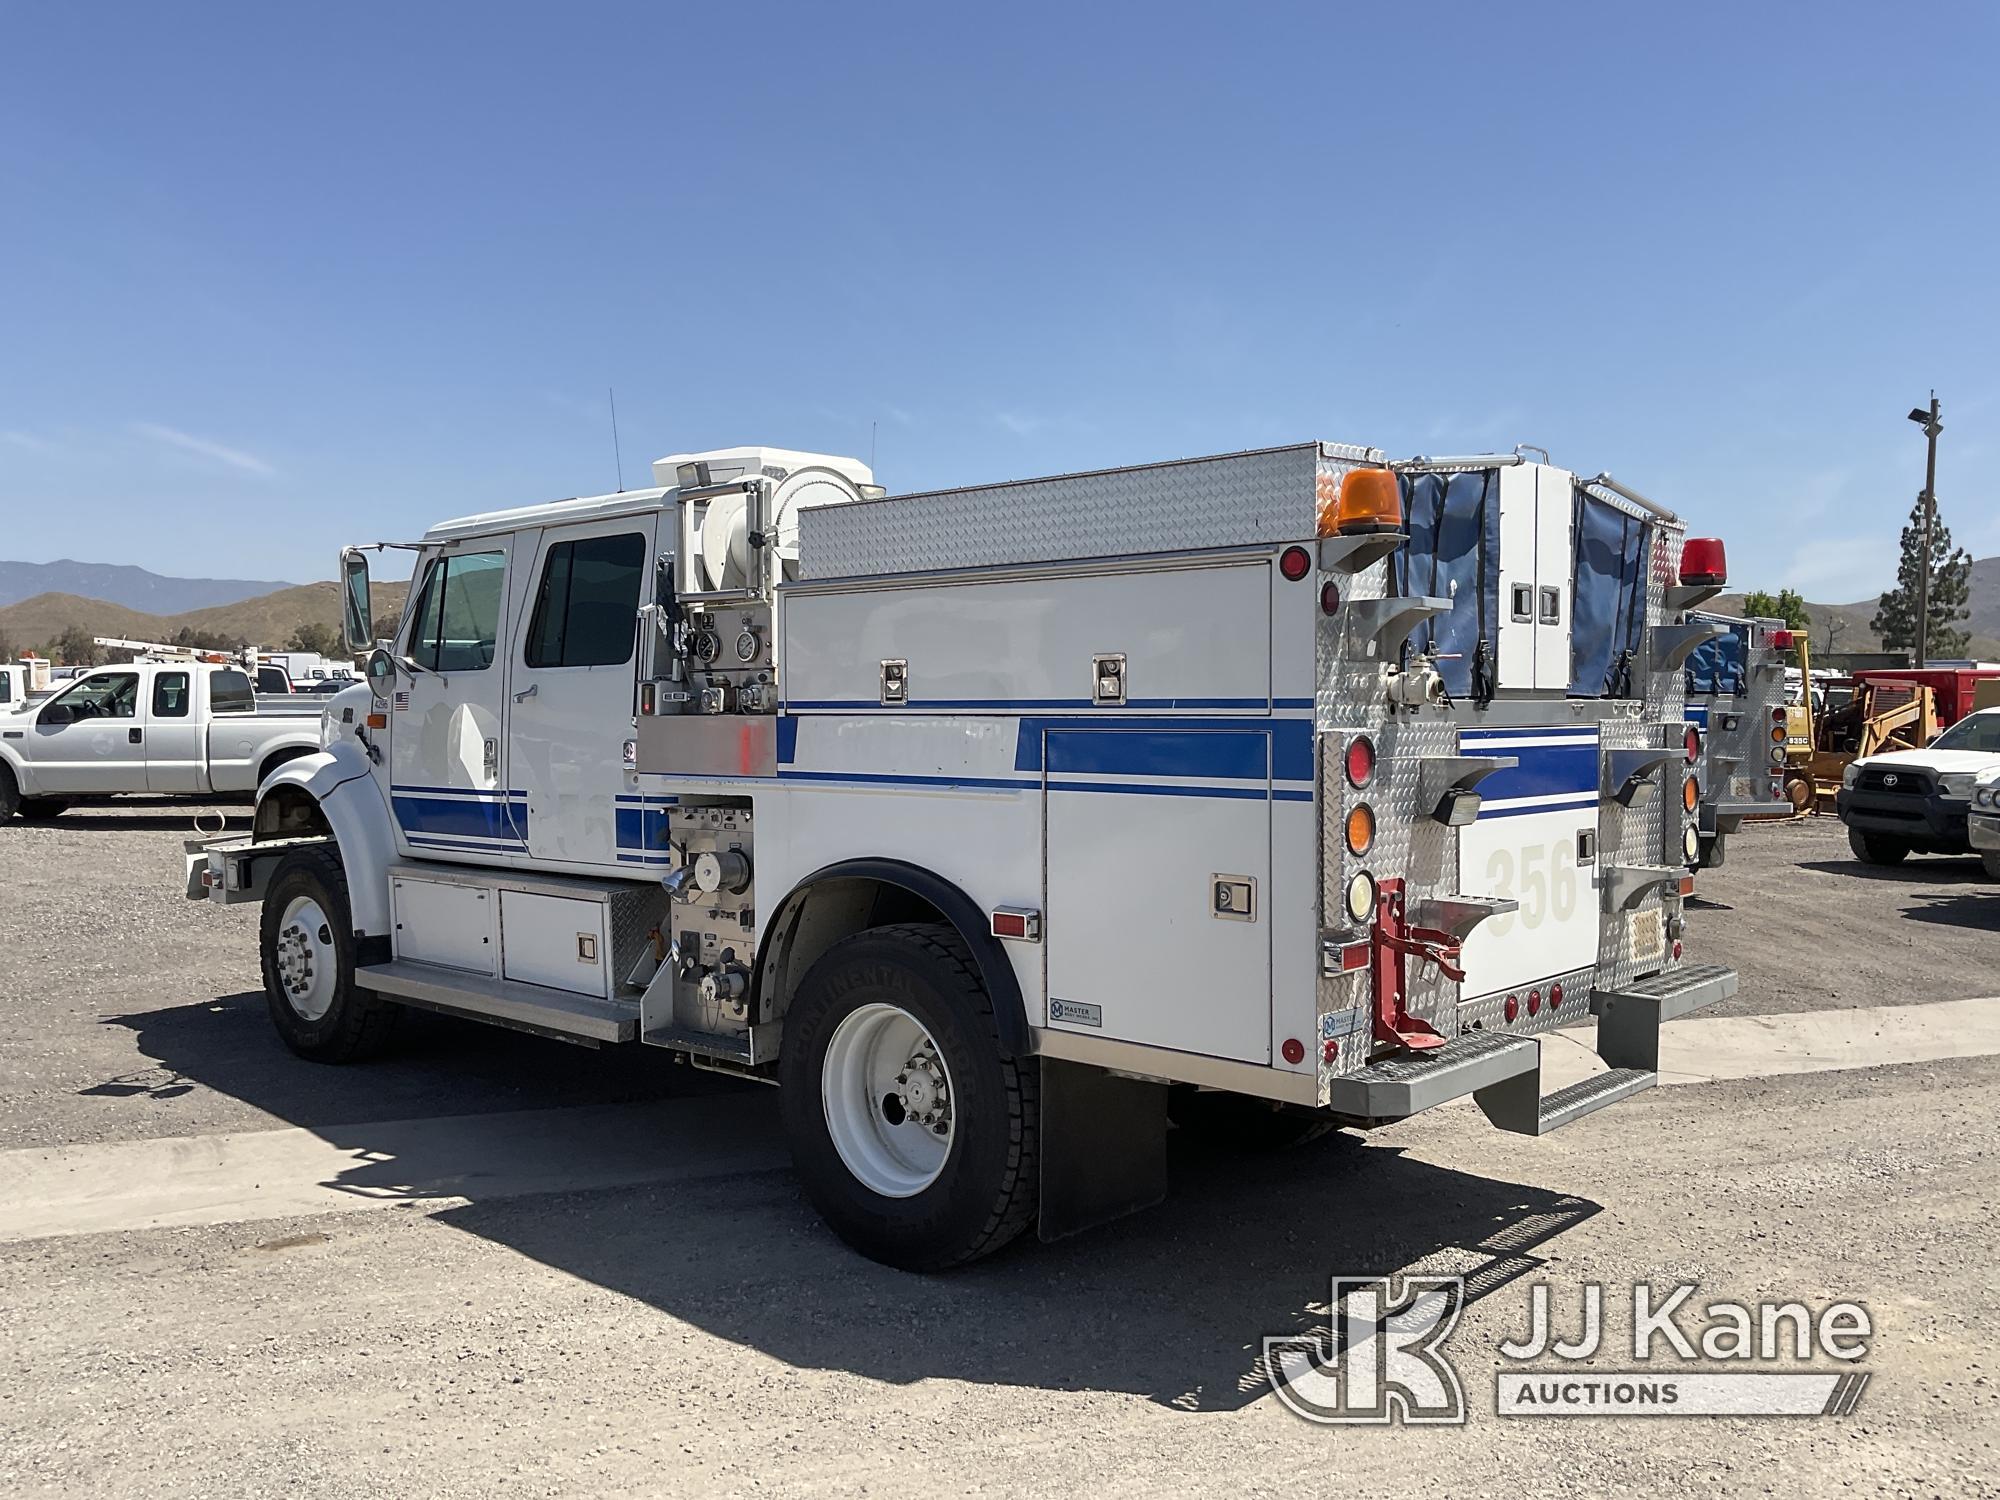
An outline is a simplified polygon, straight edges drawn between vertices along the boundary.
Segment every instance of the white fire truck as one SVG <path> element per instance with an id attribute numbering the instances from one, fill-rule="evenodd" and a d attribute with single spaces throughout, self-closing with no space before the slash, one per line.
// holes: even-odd
<path id="1" fill-rule="evenodd" d="M 250 838 L 190 846 L 188 895 L 221 903 L 261 901 L 263 972 L 274 1024 L 302 1057 L 345 1062 L 381 1048 L 402 1006 L 426 1007 L 589 1044 L 652 1044 L 704 1066 L 776 1083 L 800 1176 L 829 1224 L 864 1253 L 907 1268 L 941 1268 L 991 1251 L 1032 1223 L 1053 1239 L 1161 1198 L 1169 1121 L 1272 1144 L 1342 1125 L 1367 1129 L 1469 1095 L 1499 1128 L 1539 1135 L 1655 1082 L 1660 1023 L 1734 992 L 1734 973 L 1687 960 L 1684 913 L 1700 796 L 1683 723 L 1685 657 L 1720 628 L 1685 618 L 1721 580 L 1681 581 L 1682 522 L 1627 487 L 1514 454 L 1390 463 L 1374 448 L 1315 444 L 890 498 L 854 460 L 754 447 L 661 459 L 651 489 L 466 517 L 422 537 L 409 604 L 368 658 L 367 684 L 334 698 L 328 747 L 264 782 Z M 1543 1096 L 1537 1035 L 1594 1021 L 1606 1072 Z M 349 645 L 372 642 L 366 552 L 343 557 Z"/>

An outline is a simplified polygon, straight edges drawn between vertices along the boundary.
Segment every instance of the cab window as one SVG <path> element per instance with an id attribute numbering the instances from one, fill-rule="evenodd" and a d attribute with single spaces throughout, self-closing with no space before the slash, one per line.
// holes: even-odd
<path id="1" fill-rule="evenodd" d="M 214 671 L 210 678 L 210 710 L 212 714 L 254 713 L 256 708 L 254 690 L 249 677 L 243 672 L 230 667 Z"/>
<path id="2" fill-rule="evenodd" d="M 155 675 L 151 711 L 153 718 L 169 718 L 186 717 L 189 712 L 189 695 L 190 675 L 186 672 L 160 672 Z"/>
<path id="3" fill-rule="evenodd" d="M 100 718 L 136 718 L 139 679 L 137 673 L 121 672 L 92 675 L 79 679 L 73 686 L 51 701 L 51 706 L 58 702 L 70 709 L 73 721 Z"/>
<path id="4" fill-rule="evenodd" d="M 493 663 L 502 604 L 505 554 L 497 551 L 441 557 L 433 562 L 425 576 L 407 652 L 419 666 L 441 673 L 483 670 Z"/>
<path id="5" fill-rule="evenodd" d="M 646 538 L 635 533 L 559 542 L 548 550 L 527 637 L 525 664 L 534 668 L 620 665 L 630 660 L 634 642 L 634 625 L 646 555 Z"/>

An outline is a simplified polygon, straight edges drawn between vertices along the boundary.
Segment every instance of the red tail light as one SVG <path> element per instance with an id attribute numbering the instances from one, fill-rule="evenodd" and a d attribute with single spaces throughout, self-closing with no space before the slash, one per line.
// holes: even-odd
<path id="1" fill-rule="evenodd" d="M 1724 544 L 1720 538 L 1687 538 L 1683 545 L 1680 566 L 1680 579 L 1683 585 L 1713 586 L 1727 584 L 1727 568 Z"/>
<path id="2" fill-rule="evenodd" d="M 1303 546 L 1293 546 L 1286 549 L 1281 555 L 1279 564 L 1281 574 L 1289 581 L 1298 581 L 1306 577 L 1312 566 L 1311 555 Z"/>
<path id="3" fill-rule="evenodd" d="M 1685 730 L 1684 738 L 1685 756 L 1687 763 L 1691 765 L 1697 762 L 1701 756 L 1702 744 L 1700 731 L 1696 727 L 1690 726 Z"/>
<path id="4" fill-rule="evenodd" d="M 1345 758 L 1345 773 L 1350 785 L 1358 788 L 1367 786 L 1374 773 L 1376 762 L 1376 752 L 1372 739 L 1364 735 L 1356 737 L 1348 743 Z"/>
<path id="5" fill-rule="evenodd" d="M 1323 585 L 1320 595 L 1320 604 L 1323 614 L 1330 615 L 1337 613 L 1342 602 L 1340 588 L 1336 582 L 1329 581 Z"/>

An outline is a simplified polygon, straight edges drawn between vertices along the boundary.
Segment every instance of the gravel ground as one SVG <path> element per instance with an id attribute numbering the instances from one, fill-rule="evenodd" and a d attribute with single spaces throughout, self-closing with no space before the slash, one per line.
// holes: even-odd
<path id="1" fill-rule="evenodd" d="M 782 1169 L 659 1186 L 442 1203 L 198 1228 L 81 1235 L 0 1246 L 0 1494 L 143 1496 L 745 1494 L 1294 1494 L 1338 1487 L 1399 1495 L 2000 1495 L 1995 1148 L 2000 1059 L 1977 1059 L 1655 1090 L 1542 1141 L 1502 1135 L 1467 1108 L 1249 1161 L 1178 1146 L 1170 1201 L 1103 1231 L 1050 1247 L 1028 1243 L 952 1277 L 912 1278 L 862 1262 L 829 1237 Z M 395 1060 L 352 1070 L 310 1068 L 281 1052 L 260 1009 L 252 916 L 182 902 L 177 848 L 189 813 L 132 807 L 1 829 L 0 1147 L 84 1144 L 289 1126 L 333 1127 L 365 1153 L 369 1122 L 658 1098 L 700 1112 L 715 1092 L 776 1101 L 636 1054 L 595 1053 L 463 1024 L 427 1020 Z M 1583 1282 L 1619 1291 L 1637 1277 L 1700 1283 L 1699 1297 L 1866 1300 L 1877 1321 L 1865 1404 L 1845 1421 L 1521 1421 L 1491 1414 L 1496 1343 L 1525 1329 L 1526 1286 L 1547 1280 L 1571 1318 Z M 1738 1014 L 1913 1002 L 1999 991 L 2000 907 L 1969 861 L 1920 861 L 1885 875 L 1850 862 L 1838 826 L 1824 821 L 1748 829 L 1703 881 L 1694 952 L 1743 971 Z M 1329 1276 L 1413 1268 L 1465 1270 L 1479 1290 L 1451 1344 L 1473 1404 L 1465 1429 L 1315 1428 L 1271 1399 L 1256 1364 L 1261 1337 L 1322 1325 Z M 1597 1369 L 1631 1368 L 1616 1317 Z"/>

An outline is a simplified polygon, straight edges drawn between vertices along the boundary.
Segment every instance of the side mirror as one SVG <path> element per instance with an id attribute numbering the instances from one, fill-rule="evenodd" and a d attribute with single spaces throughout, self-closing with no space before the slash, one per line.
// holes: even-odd
<path id="1" fill-rule="evenodd" d="M 70 705 L 56 702 L 44 709 L 40 716 L 40 724 L 51 726 L 67 725 L 74 722 L 74 711 Z"/>
<path id="2" fill-rule="evenodd" d="M 398 670 L 389 650 L 378 648 L 368 655 L 366 666 L 366 676 L 372 691 L 377 698 L 388 699 Z"/>
<path id="3" fill-rule="evenodd" d="M 349 548 L 342 551 L 343 595 L 343 642 L 350 652 L 357 654 L 367 651 L 373 643 L 369 564 L 366 558 L 358 549 Z"/>

